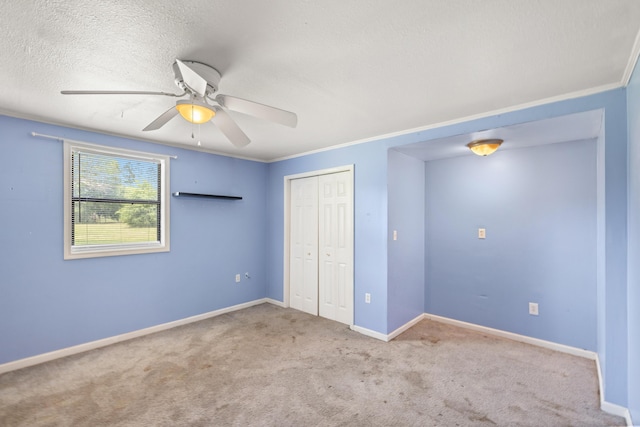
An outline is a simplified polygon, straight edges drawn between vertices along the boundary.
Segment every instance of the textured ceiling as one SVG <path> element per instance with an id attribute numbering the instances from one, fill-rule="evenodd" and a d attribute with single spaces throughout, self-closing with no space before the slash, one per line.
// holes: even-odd
<path id="1" fill-rule="evenodd" d="M 528 1 L 498 0 L 416 1 L 365 0 L 312 2 L 299 0 L 174 1 L 146 0 L 108 2 L 89 0 L 36 0 L 4 3 L 0 20 L 3 36 L 0 40 L 0 111 L 7 114 L 172 145 L 185 144 L 191 148 L 261 160 L 272 160 L 337 145 L 379 137 L 551 98 L 623 86 L 637 54 L 633 47 L 640 29 L 640 2 L 636 0 L 550 0 Z M 207 63 L 221 71 L 220 92 L 297 112 L 298 127 L 293 129 L 234 112 L 230 113 L 253 142 L 243 149 L 234 148 L 213 124 L 195 126 L 177 117 L 155 132 L 141 132 L 144 127 L 175 103 L 175 98 L 156 96 L 62 96 L 60 90 L 81 89 L 162 91 L 178 93 L 171 65 L 176 58 Z"/>

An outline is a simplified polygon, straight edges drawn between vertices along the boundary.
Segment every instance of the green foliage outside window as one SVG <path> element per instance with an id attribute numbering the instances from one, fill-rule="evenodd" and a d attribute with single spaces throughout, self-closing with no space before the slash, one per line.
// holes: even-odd
<path id="1" fill-rule="evenodd" d="M 125 223 L 132 227 L 154 227 L 157 223 L 158 212 L 156 205 L 140 204 L 126 204 L 115 213 L 120 221 Z M 136 187 L 124 187 L 124 198 L 136 200 L 152 200 L 157 197 L 157 189 L 152 187 L 150 183 L 146 181 L 138 184 Z"/>

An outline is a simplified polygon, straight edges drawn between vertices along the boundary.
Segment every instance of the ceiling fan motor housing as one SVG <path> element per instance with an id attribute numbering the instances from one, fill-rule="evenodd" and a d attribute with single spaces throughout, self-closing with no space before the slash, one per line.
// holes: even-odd
<path id="1" fill-rule="evenodd" d="M 185 60 L 181 61 L 207 81 L 207 95 L 211 95 L 218 91 L 221 74 L 214 68 L 206 64 L 194 61 Z M 175 77 L 175 83 L 182 91 L 187 90 L 177 62 L 172 65 Z"/>

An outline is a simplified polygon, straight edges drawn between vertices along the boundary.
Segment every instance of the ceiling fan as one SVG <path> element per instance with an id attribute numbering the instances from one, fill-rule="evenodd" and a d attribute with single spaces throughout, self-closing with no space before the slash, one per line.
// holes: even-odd
<path id="1" fill-rule="evenodd" d="M 181 98 L 186 95 L 189 99 L 182 99 L 177 101 L 175 106 L 166 111 L 145 127 L 142 131 L 151 131 L 159 129 L 178 114 L 191 123 L 200 124 L 210 121 L 215 124 L 226 137 L 237 147 L 243 147 L 250 143 L 250 139 L 238 126 L 225 109 L 236 111 L 291 127 L 297 127 L 297 114 L 251 101 L 223 94 L 216 94 L 221 77 L 220 73 L 213 67 L 196 61 L 183 61 L 176 59 L 173 65 L 173 69 L 175 76 L 175 83 L 183 93 L 177 94 L 165 92 L 143 91 L 63 90 L 60 94 L 67 95 L 160 95 Z"/>

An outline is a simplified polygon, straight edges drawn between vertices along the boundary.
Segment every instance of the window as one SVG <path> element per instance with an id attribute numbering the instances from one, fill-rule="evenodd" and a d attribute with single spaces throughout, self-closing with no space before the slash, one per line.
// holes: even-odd
<path id="1" fill-rule="evenodd" d="M 64 259 L 71 259 L 169 251 L 169 157 L 70 141 L 65 141 L 64 146 L 64 234 Z"/>

